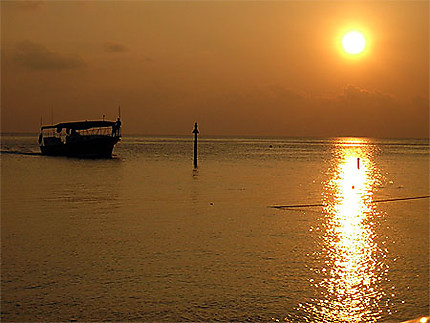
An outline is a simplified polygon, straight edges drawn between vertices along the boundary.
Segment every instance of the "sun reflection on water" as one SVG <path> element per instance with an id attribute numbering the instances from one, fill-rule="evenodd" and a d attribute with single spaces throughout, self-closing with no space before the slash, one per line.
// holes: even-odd
<path id="1" fill-rule="evenodd" d="M 374 223 L 378 216 L 373 202 L 373 194 L 379 183 L 379 177 L 378 172 L 373 162 L 371 146 L 364 140 L 351 139 L 337 142 L 334 146 L 334 156 L 332 166 L 329 172 L 331 177 L 324 185 L 323 196 L 324 208 L 320 234 L 319 249 L 314 255 L 318 260 L 319 265 L 312 269 L 316 277 L 312 280 L 317 295 L 309 303 L 299 305 L 307 314 L 307 320 L 314 322 L 369 322 L 376 321 L 381 317 L 383 300 L 385 293 L 381 290 L 380 283 L 387 274 L 388 267 L 383 260 L 386 256 L 386 250 L 379 248 L 375 238 Z"/>

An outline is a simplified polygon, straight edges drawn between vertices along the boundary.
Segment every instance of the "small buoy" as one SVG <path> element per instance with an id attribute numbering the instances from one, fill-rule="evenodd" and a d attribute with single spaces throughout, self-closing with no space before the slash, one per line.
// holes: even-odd
<path id="1" fill-rule="evenodd" d="M 269 148 L 273 148 L 273 145 L 269 145 Z"/>
<path id="2" fill-rule="evenodd" d="M 210 205 L 213 206 L 215 204 L 212 202 L 210 202 Z"/>
<path id="3" fill-rule="evenodd" d="M 355 189 L 355 186 L 353 184 L 352 189 Z"/>

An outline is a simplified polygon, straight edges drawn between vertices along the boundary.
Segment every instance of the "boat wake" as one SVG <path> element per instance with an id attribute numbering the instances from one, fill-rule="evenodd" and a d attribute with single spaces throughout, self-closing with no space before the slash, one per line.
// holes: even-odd
<path id="1" fill-rule="evenodd" d="M 2 150 L 1 149 L 0 154 L 4 154 L 21 155 L 37 156 L 41 156 L 42 154 L 39 152 L 28 152 L 12 150 L 11 151 L 7 150 Z"/>

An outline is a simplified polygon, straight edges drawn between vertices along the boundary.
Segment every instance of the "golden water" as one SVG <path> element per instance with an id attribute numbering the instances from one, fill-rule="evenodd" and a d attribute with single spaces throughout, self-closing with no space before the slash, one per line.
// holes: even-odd
<path id="1" fill-rule="evenodd" d="M 199 172 L 193 172 L 192 141 L 187 138 L 125 138 L 115 149 L 116 158 L 109 160 L 86 160 L 21 154 L 37 151 L 37 136 L 3 136 L 1 161 L 2 263 L 2 321 L 209 321 L 213 320 L 232 321 L 351 322 L 397 322 L 427 314 L 429 310 L 428 273 L 428 200 L 376 204 L 371 201 L 383 198 L 424 195 L 428 192 L 428 141 L 354 139 L 202 138 L 199 144 Z M 325 207 L 285 210 L 271 209 L 269 205 L 323 203 Z"/>

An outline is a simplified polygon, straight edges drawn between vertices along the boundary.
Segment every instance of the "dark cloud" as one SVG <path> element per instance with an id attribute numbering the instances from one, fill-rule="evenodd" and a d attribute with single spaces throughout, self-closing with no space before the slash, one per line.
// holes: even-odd
<path id="1" fill-rule="evenodd" d="M 126 52 L 127 50 L 127 49 L 124 45 L 117 43 L 105 43 L 105 51 L 111 53 L 119 53 Z"/>
<path id="2" fill-rule="evenodd" d="M 81 67 L 84 65 L 84 61 L 78 55 L 62 54 L 52 51 L 40 44 L 29 41 L 24 41 L 17 44 L 13 56 L 14 61 L 23 66 L 35 70 L 57 70 L 72 69 Z"/>

